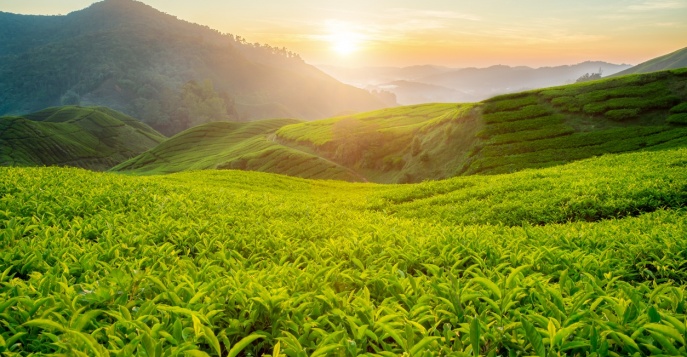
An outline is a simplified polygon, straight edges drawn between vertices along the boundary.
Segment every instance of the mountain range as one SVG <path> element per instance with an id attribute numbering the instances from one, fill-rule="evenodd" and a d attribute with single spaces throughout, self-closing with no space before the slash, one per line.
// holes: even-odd
<path id="1" fill-rule="evenodd" d="M 309 120 L 350 112 L 370 110 L 396 104 L 392 99 L 382 99 L 365 90 L 343 84 L 303 61 L 300 57 L 284 48 L 249 43 L 242 37 L 218 32 L 207 27 L 186 22 L 134 0 L 103 0 L 85 9 L 62 16 L 29 16 L 0 12 L 0 115 L 23 114 L 58 105 L 87 105 L 106 106 L 136 117 L 169 135 L 201 123 L 222 120 L 244 121 L 272 117 L 291 117 Z"/>
<path id="2" fill-rule="evenodd" d="M 386 91 L 394 94 L 399 104 L 406 105 L 433 102 L 471 102 L 484 100 L 497 95 L 573 83 L 582 76 L 589 73 L 599 73 L 608 76 L 630 68 L 627 64 L 618 65 L 599 61 L 589 61 L 573 65 L 534 68 L 523 66 L 514 67 L 502 65 L 498 65 L 485 68 L 453 68 L 438 66 L 380 67 L 349 68 L 321 65 L 319 68 L 345 83 L 372 90 Z"/>

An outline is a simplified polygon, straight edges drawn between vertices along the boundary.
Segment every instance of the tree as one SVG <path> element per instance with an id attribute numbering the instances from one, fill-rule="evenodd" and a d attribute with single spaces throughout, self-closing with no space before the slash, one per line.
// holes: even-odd
<path id="1" fill-rule="evenodd" d="M 586 73 L 580 77 L 576 80 L 576 83 L 586 82 L 588 81 L 597 80 L 602 78 L 602 70 L 601 67 L 597 73 Z"/>

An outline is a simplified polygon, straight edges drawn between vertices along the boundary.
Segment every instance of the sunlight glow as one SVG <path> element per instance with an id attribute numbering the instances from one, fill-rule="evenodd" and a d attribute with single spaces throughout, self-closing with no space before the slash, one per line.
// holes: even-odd
<path id="1" fill-rule="evenodd" d="M 330 45 L 332 50 L 338 54 L 344 56 L 348 56 L 360 50 L 362 44 L 365 40 L 365 37 L 361 33 L 354 31 L 355 25 L 346 22 L 336 21 L 329 21 L 327 24 L 329 34 L 325 38 Z"/>
<path id="2" fill-rule="evenodd" d="M 345 55 L 349 55 L 358 50 L 358 42 L 355 37 L 355 34 L 343 32 L 331 36 L 331 40 L 333 50 L 340 54 Z"/>

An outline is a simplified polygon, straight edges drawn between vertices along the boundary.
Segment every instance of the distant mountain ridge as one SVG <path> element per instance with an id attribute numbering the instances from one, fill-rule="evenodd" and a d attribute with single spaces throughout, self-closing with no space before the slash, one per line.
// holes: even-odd
<path id="1" fill-rule="evenodd" d="M 620 65 L 597 61 L 588 61 L 573 65 L 534 68 L 523 66 L 514 67 L 502 65 L 497 65 L 485 68 L 452 68 L 437 66 L 416 66 L 401 68 L 386 67 L 350 68 L 339 68 L 331 66 L 321 66 L 323 70 L 343 82 L 372 90 L 379 89 L 396 94 L 399 104 L 408 105 L 430 102 L 470 102 L 479 101 L 498 95 L 573 83 L 584 74 L 601 72 L 605 77 L 631 67 L 630 65 Z M 429 84 L 435 88 L 426 88 Z"/>
<path id="2" fill-rule="evenodd" d="M 630 74 L 639 74 L 652 72 L 665 70 L 682 68 L 687 67 L 687 47 L 662 56 L 658 57 L 642 63 L 630 68 L 615 74 L 614 76 L 618 76 Z"/>
<path id="3" fill-rule="evenodd" d="M 64 16 L 32 16 L 0 13 L 0 115 L 26 113 L 61 104 L 104 105 L 130 114 L 167 133 L 174 133 L 199 123 L 221 120 L 251 120 L 269 117 L 292 117 L 310 120 L 348 112 L 371 110 L 389 105 L 367 91 L 343 84 L 302 61 L 299 56 L 283 48 L 248 43 L 243 37 L 220 33 L 207 27 L 186 22 L 134 0 L 105 0 Z"/>

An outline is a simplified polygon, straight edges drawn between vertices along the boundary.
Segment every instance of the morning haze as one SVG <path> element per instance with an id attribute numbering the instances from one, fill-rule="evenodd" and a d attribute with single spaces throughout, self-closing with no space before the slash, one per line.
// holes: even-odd
<path id="1" fill-rule="evenodd" d="M 535 67 L 579 63 L 589 59 L 617 63 L 636 64 L 683 47 L 687 28 L 687 2 L 666 0 L 558 1 L 524 0 L 515 2 L 490 0 L 476 2 L 434 1 L 279 1 L 273 0 L 256 2 L 199 0 L 192 1 L 147 0 L 147 4 L 185 20 L 206 25 L 219 31 L 241 35 L 251 42 L 267 43 L 297 52 L 309 63 L 354 66 L 406 66 L 420 64 L 431 64 L 458 67 L 485 67 L 497 64 L 531 66 Z M 76 0 L 60 1 L 44 0 L 4 0 L 0 11 L 30 14 L 63 14 L 89 6 L 92 1 Z"/>

